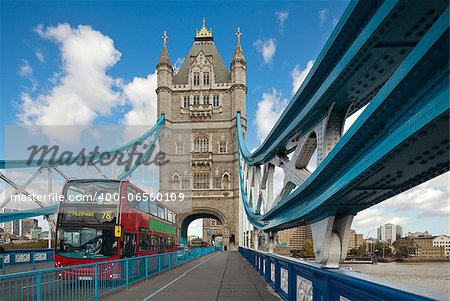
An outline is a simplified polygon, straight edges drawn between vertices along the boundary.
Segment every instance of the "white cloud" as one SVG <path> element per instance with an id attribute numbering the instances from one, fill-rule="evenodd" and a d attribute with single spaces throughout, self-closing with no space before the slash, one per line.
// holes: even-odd
<path id="1" fill-rule="evenodd" d="M 254 41 L 254 46 L 259 53 L 261 53 L 262 56 L 265 64 L 271 63 L 274 55 L 275 55 L 276 51 L 276 40 L 273 38 L 269 38 L 268 40 L 262 39 L 258 39 L 255 43 Z"/>
<path id="2" fill-rule="evenodd" d="M 256 113 L 256 118 L 254 122 L 257 128 L 257 135 L 260 142 L 263 142 L 266 137 L 275 124 L 278 119 L 288 103 L 287 99 L 282 97 L 282 93 L 276 90 L 277 89 L 272 89 L 272 91 L 267 93 L 262 93 L 262 100 L 258 103 L 258 107 Z"/>
<path id="3" fill-rule="evenodd" d="M 390 209 L 402 212 L 413 210 L 417 210 L 418 213 L 417 218 L 426 217 L 445 217 L 450 216 L 450 206 L 449 197 L 450 193 L 448 185 L 448 173 L 440 176 L 394 197 L 385 203 L 384 206 Z"/>
<path id="4" fill-rule="evenodd" d="M 314 60 L 309 60 L 306 65 L 304 69 L 300 70 L 298 65 L 295 66 L 291 73 L 291 77 L 293 81 L 292 84 L 292 92 L 294 95 L 304 81 L 314 64 Z"/>
<path id="5" fill-rule="evenodd" d="M 278 23 L 281 29 L 282 27 L 283 29 L 285 21 L 288 19 L 289 13 L 286 11 L 276 11 L 275 13 L 277 20 Z"/>
<path id="6" fill-rule="evenodd" d="M 37 89 L 38 84 L 33 74 L 33 69 L 27 60 L 23 59 L 22 58 L 22 62 L 19 68 L 19 74 L 23 77 L 29 80 L 31 84 L 28 90 L 33 92 L 34 91 Z"/>
<path id="7" fill-rule="evenodd" d="M 33 70 L 28 61 L 26 60 L 22 60 L 22 63 L 19 69 L 19 74 L 24 77 L 28 77 L 33 75 Z"/>
<path id="8" fill-rule="evenodd" d="M 370 232 L 370 236 L 376 236 L 376 228 L 387 223 L 399 224 L 404 227 L 404 232 L 413 231 L 423 231 L 427 230 L 437 234 L 445 229 L 448 235 L 448 230 L 450 211 L 449 197 L 450 193 L 448 186 L 449 177 L 449 173 L 444 174 L 411 189 L 372 207 L 358 213 L 354 220 L 353 225 L 357 231 L 361 232 L 365 235 Z"/>
<path id="9" fill-rule="evenodd" d="M 44 54 L 41 49 L 36 49 L 35 52 L 36 58 L 42 63 L 46 62 L 45 61 L 45 57 Z"/>
<path id="10" fill-rule="evenodd" d="M 157 87 L 157 74 L 156 73 L 150 74 L 145 78 L 136 77 L 129 83 L 124 86 L 123 89 L 124 96 L 133 108 L 125 114 L 123 122 L 128 125 L 153 125 L 157 118 L 157 96 L 155 91 Z"/>
<path id="11" fill-rule="evenodd" d="M 203 219 L 198 219 L 191 222 L 191 223 L 188 227 L 187 234 L 190 235 L 195 235 L 201 237 L 203 236 L 203 230 L 202 232 L 203 226 Z"/>
<path id="12" fill-rule="evenodd" d="M 176 63 L 173 63 L 174 73 L 177 73 L 178 71 L 181 67 L 184 61 L 184 58 L 176 58 L 178 59 L 174 62 Z"/>
<path id="13" fill-rule="evenodd" d="M 52 27 L 45 27 L 40 25 L 34 30 L 43 38 L 53 41 L 59 46 L 61 53 L 61 70 L 60 75 L 54 86 L 48 92 L 34 96 L 24 92 L 21 98 L 22 102 L 17 117 L 21 123 L 29 125 L 33 124 L 46 125 L 63 125 L 90 124 L 97 116 L 110 114 L 112 108 L 119 103 L 120 94 L 114 89 L 121 84 L 106 74 L 107 69 L 115 65 L 121 55 L 119 51 L 115 49 L 112 39 L 93 29 L 89 26 L 79 25 L 76 29 L 65 23 Z"/>
<path id="14" fill-rule="evenodd" d="M 390 214 L 379 208 L 372 207 L 358 213 L 354 219 L 353 224 L 356 228 L 365 228 L 369 227 L 371 231 L 375 231 L 376 228 L 387 223 L 399 224 L 404 226 L 410 219 L 406 217 L 397 216 L 391 213 Z M 375 236 L 376 233 L 373 233 L 370 235 Z M 368 233 L 362 233 L 366 235 Z"/>
<path id="15" fill-rule="evenodd" d="M 327 9 L 323 9 L 318 12 L 319 20 L 319 25 L 321 28 L 324 24 L 327 18 L 328 11 Z"/>

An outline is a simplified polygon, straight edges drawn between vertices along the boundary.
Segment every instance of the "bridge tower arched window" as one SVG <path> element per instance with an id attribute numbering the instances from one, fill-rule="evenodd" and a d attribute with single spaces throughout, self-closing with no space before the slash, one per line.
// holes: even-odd
<path id="1" fill-rule="evenodd" d="M 194 152 L 204 153 L 209 152 L 209 140 L 207 136 L 205 135 L 200 135 L 194 138 Z"/>
<path id="2" fill-rule="evenodd" d="M 173 189 L 179 189 L 181 188 L 180 185 L 181 184 L 180 177 L 176 172 L 174 175 L 173 173 L 172 179 Z"/>
<path id="3" fill-rule="evenodd" d="M 209 72 L 204 72 L 203 77 L 203 85 L 209 85 L 210 79 L 210 77 Z"/>
<path id="4" fill-rule="evenodd" d="M 195 72 L 193 78 L 193 85 L 196 86 L 200 85 L 200 74 L 199 72 Z"/>
<path id="5" fill-rule="evenodd" d="M 225 189 L 230 189 L 230 174 L 227 172 L 225 172 L 222 176 L 222 187 Z"/>

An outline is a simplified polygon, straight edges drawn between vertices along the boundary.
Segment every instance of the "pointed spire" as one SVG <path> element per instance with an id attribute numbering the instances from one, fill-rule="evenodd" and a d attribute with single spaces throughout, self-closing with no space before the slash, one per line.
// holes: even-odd
<path id="1" fill-rule="evenodd" d="M 163 40 L 163 45 L 159 61 L 158 62 L 158 66 L 162 64 L 167 64 L 165 65 L 171 66 L 170 58 L 169 55 L 167 47 L 167 41 L 169 37 L 168 38 L 167 34 L 165 30 L 162 37 L 161 37 Z"/>
<path id="2" fill-rule="evenodd" d="M 237 40 L 236 46 L 232 62 L 237 61 L 239 60 L 244 62 L 245 64 L 245 59 L 242 48 L 241 47 L 241 38 L 242 32 L 240 31 L 240 27 L 238 27 L 237 30 L 236 34 Z"/>

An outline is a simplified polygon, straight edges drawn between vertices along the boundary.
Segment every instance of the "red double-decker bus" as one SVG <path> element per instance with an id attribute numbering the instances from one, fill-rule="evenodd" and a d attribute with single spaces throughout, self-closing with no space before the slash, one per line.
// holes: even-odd
<path id="1" fill-rule="evenodd" d="M 74 265 L 169 252 L 175 252 L 177 248 L 177 236 L 176 215 L 161 202 L 149 200 L 146 193 L 128 181 L 123 181 L 104 179 L 91 179 L 87 180 L 69 180 L 63 187 L 64 201 L 60 203 L 57 220 L 55 243 L 55 267 Z"/>

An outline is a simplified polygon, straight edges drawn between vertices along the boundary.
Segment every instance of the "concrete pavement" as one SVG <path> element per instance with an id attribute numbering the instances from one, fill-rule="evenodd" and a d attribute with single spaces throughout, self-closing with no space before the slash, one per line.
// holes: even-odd
<path id="1" fill-rule="evenodd" d="M 128 290 L 124 289 L 102 298 L 102 300 L 120 301 L 129 300 L 234 300 L 250 301 L 251 300 L 281 300 L 252 267 L 249 266 L 238 252 L 216 252 L 200 258 L 186 264 L 165 272 L 158 276 L 151 278 L 147 281 L 142 281 L 130 286 Z"/>

